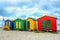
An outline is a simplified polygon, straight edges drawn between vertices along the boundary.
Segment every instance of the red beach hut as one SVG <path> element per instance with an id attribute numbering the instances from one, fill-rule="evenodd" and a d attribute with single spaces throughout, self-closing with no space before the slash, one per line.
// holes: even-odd
<path id="1" fill-rule="evenodd" d="M 45 16 L 42 17 L 37 19 L 38 30 L 51 30 L 53 32 L 57 32 L 57 26 L 56 22 L 57 18 L 50 16 L 45 15 Z"/>

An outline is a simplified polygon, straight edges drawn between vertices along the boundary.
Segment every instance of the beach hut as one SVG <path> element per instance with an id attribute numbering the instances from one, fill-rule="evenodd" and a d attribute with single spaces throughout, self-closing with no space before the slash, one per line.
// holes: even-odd
<path id="1" fill-rule="evenodd" d="M 5 25 L 7 25 L 12 31 L 14 28 L 14 26 L 13 21 L 9 20 L 7 20 L 5 21 Z"/>
<path id="2" fill-rule="evenodd" d="M 13 30 L 14 30 L 14 21 L 10 21 L 10 29 Z"/>
<path id="3" fill-rule="evenodd" d="M 26 23 L 26 29 L 30 31 L 32 31 L 36 30 L 36 21 L 35 23 L 36 20 L 32 18 L 28 17 L 30 18 L 27 18 Z"/>
<path id="4" fill-rule="evenodd" d="M 57 26 L 56 22 L 57 18 L 50 16 L 45 15 L 45 16 L 42 17 L 37 19 L 38 26 L 38 30 L 48 30 L 53 32 L 57 32 Z"/>
<path id="5" fill-rule="evenodd" d="M 19 19 L 14 20 L 14 27 L 15 31 L 16 29 L 21 30 L 26 30 L 26 21 L 22 19 L 21 19 L 17 18 Z"/>

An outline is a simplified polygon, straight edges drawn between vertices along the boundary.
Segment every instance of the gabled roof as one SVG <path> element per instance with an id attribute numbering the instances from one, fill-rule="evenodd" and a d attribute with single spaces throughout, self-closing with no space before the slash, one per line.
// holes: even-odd
<path id="1" fill-rule="evenodd" d="M 5 20 L 5 22 L 9 21 L 10 22 L 12 20 L 7 20 L 9 19 Z"/>
<path id="2" fill-rule="evenodd" d="M 26 21 L 23 19 L 18 18 L 13 21 L 17 20 L 21 20 Z"/>
<path id="3" fill-rule="evenodd" d="M 46 17 L 48 17 L 52 18 L 57 19 L 56 17 L 46 15 L 44 16 L 43 16 L 39 18 L 38 19 Z"/>
<path id="4" fill-rule="evenodd" d="M 11 20 L 7 19 L 7 20 L 4 21 L 6 22 L 13 22 L 13 20 Z"/>
<path id="5" fill-rule="evenodd" d="M 36 21 L 36 19 L 30 17 L 25 20 L 31 19 Z"/>

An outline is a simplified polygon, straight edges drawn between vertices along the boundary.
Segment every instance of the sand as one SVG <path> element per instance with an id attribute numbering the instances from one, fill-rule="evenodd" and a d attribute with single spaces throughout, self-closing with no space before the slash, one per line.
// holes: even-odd
<path id="1" fill-rule="evenodd" d="M 45 32 L 47 33 L 38 33 L 26 31 L 5 31 L 0 29 L 0 40 L 60 40 L 60 32 L 57 34 L 51 33 Z"/>

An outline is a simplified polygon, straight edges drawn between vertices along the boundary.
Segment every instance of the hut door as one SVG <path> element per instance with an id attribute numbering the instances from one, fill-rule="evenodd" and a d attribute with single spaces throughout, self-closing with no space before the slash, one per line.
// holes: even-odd
<path id="1" fill-rule="evenodd" d="M 42 22 L 42 27 L 44 31 L 46 28 L 46 21 L 44 19 Z"/>
<path id="2" fill-rule="evenodd" d="M 19 22 L 19 27 L 21 30 L 21 22 Z"/>
<path id="3" fill-rule="evenodd" d="M 27 24 L 28 30 L 30 27 L 30 22 L 28 20 L 27 22 L 28 26 Z"/>
<path id="4" fill-rule="evenodd" d="M 10 29 L 14 29 L 14 25 L 13 24 L 15 23 L 11 22 L 10 23 Z"/>
<path id="5" fill-rule="evenodd" d="M 50 20 L 48 20 L 47 23 L 48 30 L 50 30 L 51 25 L 50 24 Z"/>
<path id="6" fill-rule="evenodd" d="M 19 23 L 17 21 L 16 23 L 16 27 L 18 30 L 19 27 Z"/>
<path id="7" fill-rule="evenodd" d="M 6 22 L 6 25 L 9 26 L 10 26 L 10 22 Z"/>

